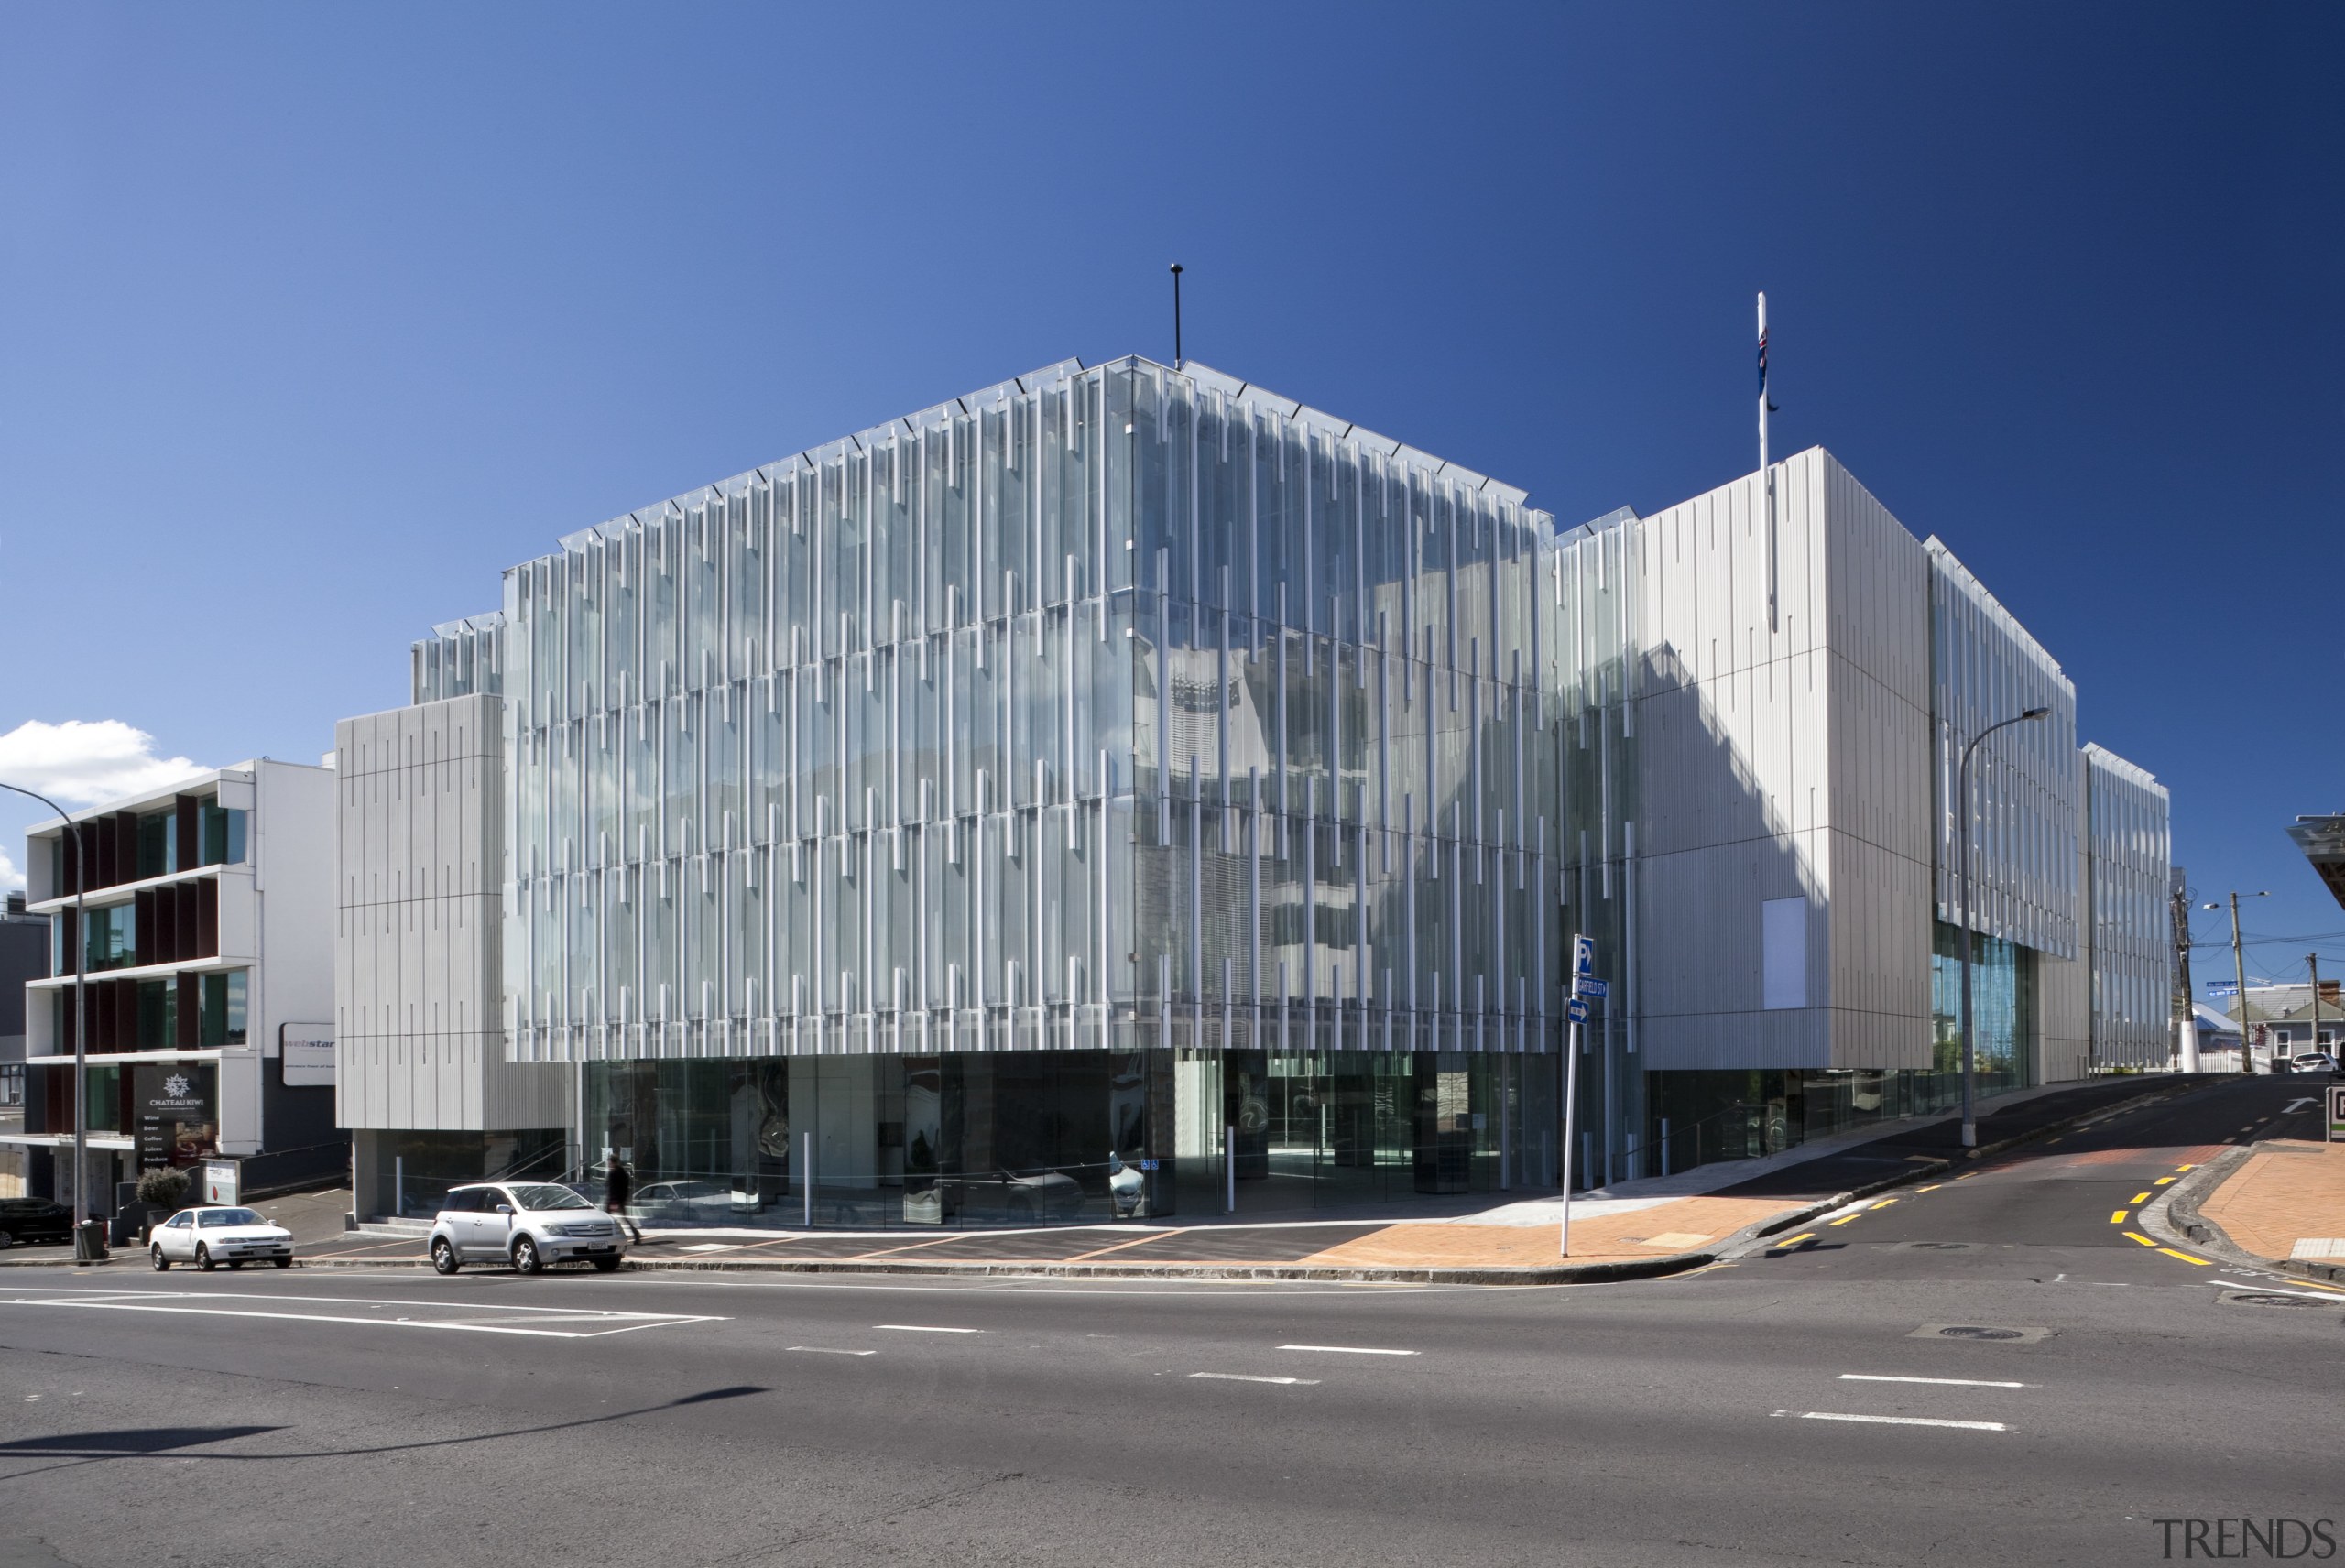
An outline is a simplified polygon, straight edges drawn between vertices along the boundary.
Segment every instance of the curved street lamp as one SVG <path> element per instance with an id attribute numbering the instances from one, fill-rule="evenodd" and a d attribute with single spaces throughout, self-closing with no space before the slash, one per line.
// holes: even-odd
<path id="1" fill-rule="evenodd" d="M 63 837 L 72 846 L 75 915 L 71 943 L 74 964 L 73 1181 L 73 1220 L 76 1261 L 94 1261 L 95 1250 L 85 1231 L 90 1219 L 87 1184 L 86 971 L 87 928 L 85 915 L 86 879 L 81 835 L 67 812 L 54 801 L 34 790 L 0 781 L 0 788 L 39 801 L 64 822 Z"/>
<path id="2" fill-rule="evenodd" d="M 1974 1056 L 1972 992 L 1973 936 L 1971 916 L 1971 804 L 1969 773 L 1971 756 L 1980 743 L 2001 729 L 2048 716 L 2050 708 L 2038 706 L 1985 727 L 1969 742 L 1962 752 L 1958 770 L 1960 808 L 1961 966 L 1959 1013 L 1961 1063 L 1960 1143 L 1964 1149 L 1974 1149 L 1977 1143 L 1974 1102 Z"/>

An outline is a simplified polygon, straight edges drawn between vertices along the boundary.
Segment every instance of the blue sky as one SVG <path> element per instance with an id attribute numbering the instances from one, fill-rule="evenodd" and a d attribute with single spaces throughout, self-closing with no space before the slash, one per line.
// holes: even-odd
<path id="1" fill-rule="evenodd" d="M 2272 936 L 2328 933 L 2318 944 L 2345 974 L 2345 925 L 2280 831 L 2298 811 L 2345 808 L 2335 716 L 2345 233 L 2345 11 L 2306 5 L 17 6 L 0 12 L 0 735 L 27 722 L 112 721 L 150 735 L 155 756 L 212 764 L 258 754 L 313 759 L 338 717 L 405 702 L 409 641 L 431 624 L 496 603 L 498 572 L 565 531 L 1068 354 L 1171 352 L 1164 266 L 1188 267 L 1186 347 L 1194 356 L 1529 488 L 1537 503 L 1579 520 L 1622 504 L 1650 510 L 1724 482 L 1751 465 L 1751 294 L 1772 298 L 1780 451 L 1822 443 L 1918 532 L 1943 536 L 2062 660 L 2080 689 L 2080 730 L 2154 770 L 2175 792 L 2177 855 L 2209 893 L 2271 887 L 2249 924 Z M 2257 951 L 2256 974 L 2301 975 L 2309 940 Z M 20 856 L 26 812 L 0 806 L 0 845 Z"/>

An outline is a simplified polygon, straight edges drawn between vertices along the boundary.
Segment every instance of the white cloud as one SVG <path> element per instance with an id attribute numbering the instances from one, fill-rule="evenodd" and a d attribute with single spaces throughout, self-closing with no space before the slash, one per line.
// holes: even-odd
<path id="1" fill-rule="evenodd" d="M 54 724 L 35 720 L 0 736 L 0 780 L 42 793 L 71 810 L 157 790 L 205 770 L 202 766 L 184 757 L 158 757 L 151 735 L 117 720 L 73 721 Z"/>
<path id="2" fill-rule="evenodd" d="M 24 873 L 18 869 L 5 850 L 0 848 L 0 894 L 25 889 L 27 885 Z"/>

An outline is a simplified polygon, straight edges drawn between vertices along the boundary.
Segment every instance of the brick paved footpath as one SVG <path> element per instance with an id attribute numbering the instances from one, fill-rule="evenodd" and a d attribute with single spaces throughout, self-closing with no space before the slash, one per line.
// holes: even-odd
<path id="1" fill-rule="evenodd" d="M 2345 1239 L 2345 1145 L 2275 1138 L 2264 1144 L 2198 1205 L 2199 1215 L 2220 1228 L 2240 1248 L 2274 1261 L 2289 1259 L 2299 1241 L 2309 1239 Z"/>

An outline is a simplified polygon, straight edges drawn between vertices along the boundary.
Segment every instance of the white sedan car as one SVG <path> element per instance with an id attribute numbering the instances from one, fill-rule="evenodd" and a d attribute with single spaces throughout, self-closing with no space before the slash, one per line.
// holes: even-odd
<path id="1" fill-rule="evenodd" d="M 207 1206 L 180 1211 L 150 1232 L 149 1257 L 154 1269 L 166 1270 L 175 1262 L 189 1262 L 199 1269 L 209 1270 L 221 1263 L 240 1269 L 246 1262 L 269 1261 L 278 1269 L 289 1268 L 293 1260 L 293 1245 L 289 1231 L 268 1222 L 249 1207 Z"/>

